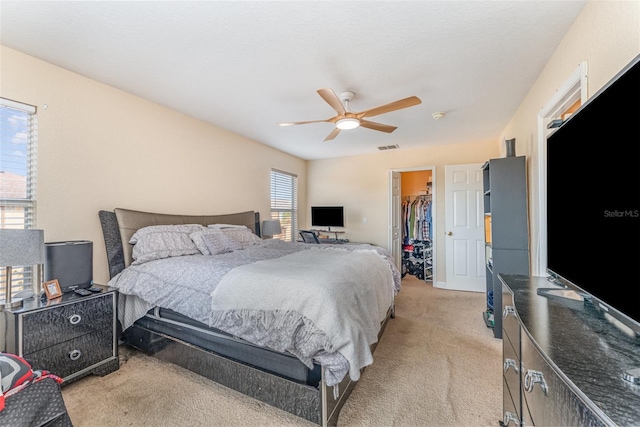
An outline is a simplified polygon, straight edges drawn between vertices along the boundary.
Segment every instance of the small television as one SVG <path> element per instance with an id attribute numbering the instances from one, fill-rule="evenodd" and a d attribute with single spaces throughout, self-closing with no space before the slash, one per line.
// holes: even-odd
<path id="1" fill-rule="evenodd" d="M 597 308 L 640 335 L 640 197 L 640 54 L 569 117 L 547 139 L 547 272 L 552 280 L 584 295 Z"/>
<path id="2" fill-rule="evenodd" d="M 343 206 L 311 206 L 311 223 L 312 227 L 327 227 L 330 231 L 330 227 L 344 227 L 344 210 Z"/>
<path id="3" fill-rule="evenodd" d="M 44 279 L 47 281 L 57 279 L 63 293 L 68 293 L 80 288 L 88 288 L 92 286 L 93 282 L 93 242 L 86 240 L 77 240 L 73 241 L 45 242 L 45 248 Z"/>

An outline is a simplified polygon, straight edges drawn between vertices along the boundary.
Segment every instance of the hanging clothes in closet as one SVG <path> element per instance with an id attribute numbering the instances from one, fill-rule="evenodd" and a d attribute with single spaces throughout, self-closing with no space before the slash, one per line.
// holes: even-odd
<path id="1" fill-rule="evenodd" d="M 433 280 L 432 255 L 432 209 L 431 196 L 427 195 L 411 196 L 404 197 L 402 201 L 403 235 L 403 256 L 402 275 L 410 274 L 415 276 L 420 279 L 429 280 Z"/>

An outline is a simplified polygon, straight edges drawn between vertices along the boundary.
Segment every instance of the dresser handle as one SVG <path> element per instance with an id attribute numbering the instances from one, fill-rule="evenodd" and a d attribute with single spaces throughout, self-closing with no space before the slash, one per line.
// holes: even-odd
<path id="1" fill-rule="evenodd" d="M 503 318 L 506 318 L 509 314 L 513 314 L 515 317 L 515 314 L 516 312 L 514 307 L 512 306 L 505 306 L 503 310 Z"/>
<path id="2" fill-rule="evenodd" d="M 524 380 L 524 387 L 526 392 L 531 393 L 533 390 L 536 383 L 540 384 L 541 388 L 546 396 L 548 392 L 548 388 L 542 372 L 537 371 L 533 370 L 528 370 L 525 375 Z"/>
<path id="3" fill-rule="evenodd" d="M 514 360 L 509 358 L 506 358 L 503 365 L 503 369 L 505 373 L 509 370 L 510 366 L 511 368 L 512 366 L 516 373 L 520 372 L 519 371 L 517 364 L 518 363 Z"/>
<path id="4" fill-rule="evenodd" d="M 72 325 L 80 324 L 79 323 L 81 322 L 82 318 L 81 316 L 77 314 L 74 314 L 69 317 L 69 320 Z"/>
<path id="5" fill-rule="evenodd" d="M 82 355 L 82 353 L 80 350 L 74 349 L 76 350 L 72 350 L 69 354 L 70 359 L 74 361 L 79 359 Z"/>
<path id="6" fill-rule="evenodd" d="M 507 426 L 512 422 L 517 426 L 518 426 L 522 425 L 517 415 L 511 412 L 506 412 L 504 413 L 504 417 L 503 419 L 502 426 Z"/>

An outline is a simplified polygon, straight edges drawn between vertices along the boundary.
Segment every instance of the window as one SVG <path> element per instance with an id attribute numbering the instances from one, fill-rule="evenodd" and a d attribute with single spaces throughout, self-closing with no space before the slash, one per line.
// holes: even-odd
<path id="1" fill-rule="evenodd" d="M 2 98 L 0 98 L 0 228 L 23 229 L 35 228 L 36 186 L 36 140 L 37 134 L 36 111 L 35 107 Z M 12 289 L 14 293 L 24 289 L 30 289 L 34 278 L 34 267 L 12 266 Z M 6 272 L 4 266 L 0 266 L 0 283 L 4 285 Z M 0 299 L 5 299 L 4 292 L 5 287 L 1 285 L 0 294 Z"/>
<path id="2" fill-rule="evenodd" d="M 272 237 L 287 241 L 294 241 L 297 235 L 298 225 L 297 186 L 297 176 L 293 174 L 272 169 L 271 172 L 271 219 L 279 219 L 282 227 L 282 234 Z"/>

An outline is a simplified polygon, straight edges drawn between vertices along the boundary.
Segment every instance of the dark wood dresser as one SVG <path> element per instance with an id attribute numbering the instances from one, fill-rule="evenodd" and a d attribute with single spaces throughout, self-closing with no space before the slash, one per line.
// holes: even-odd
<path id="1" fill-rule="evenodd" d="M 577 300 L 555 295 L 538 295 L 540 288 L 554 288 L 558 291 L 565 291 L 544 278 L 521 275 L 499 275 L 502 282 L 503 374 L 503 425 L 520 426 L 625 426 L 640 425 L 640 386 L 624 379 L 626 371 L 640 367 L 640 337 L 618 326 L 588 300 Z"/>

